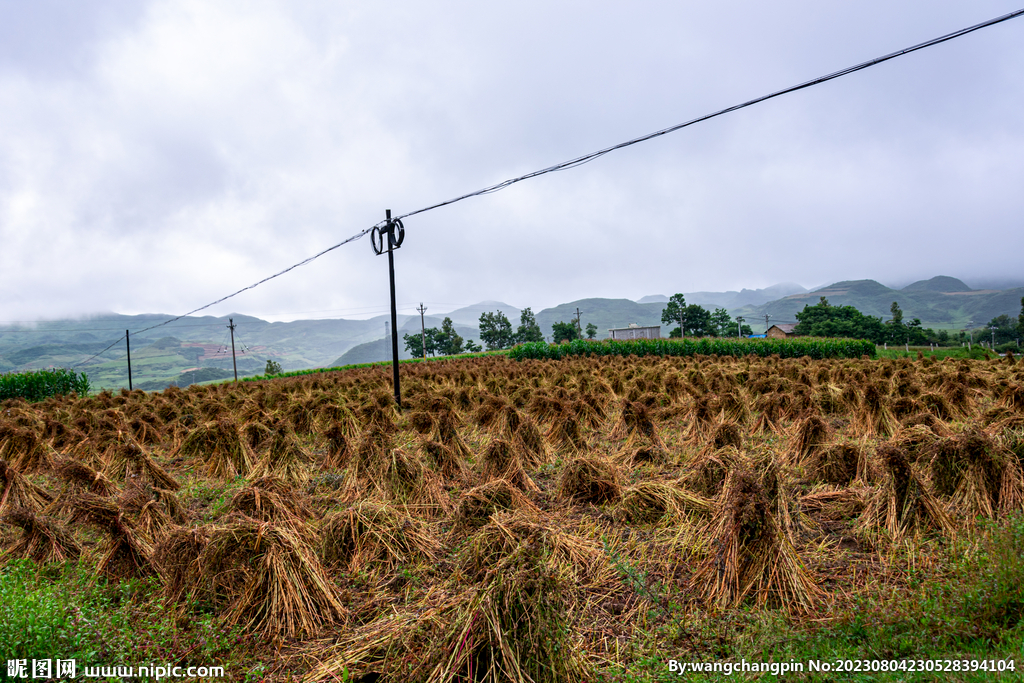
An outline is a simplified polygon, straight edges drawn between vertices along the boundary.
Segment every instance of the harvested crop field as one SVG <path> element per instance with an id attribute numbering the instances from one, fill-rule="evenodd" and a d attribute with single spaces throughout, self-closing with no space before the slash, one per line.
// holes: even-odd
<path id="1" fill-rule="evenodd" d="M 58 567 L 74 564 L 120 591 L 140 660 L 224 664 L 233 680 L 504 681 L 688 680 L 669 671 L 668 661 L 788 661 L 843 652 L 873 659 L 936 657 L 1004 658 L 1021 649 L 1024 539 L 1024 367 L 1011 358 L 983 361 L 600 357 L 518 361 L 494 356 L 402 366 L 403 412 L 390 397 L 390 369 L 372 368 L 252 383 L 0 404 L 0 559 L 8 568 L 32 566 L 41 583 L 68 580 Z M 98 664 L 118 651 L 109 644 L 91 651 Z M 925 621 L 941 613 L 945 626 Z"/>

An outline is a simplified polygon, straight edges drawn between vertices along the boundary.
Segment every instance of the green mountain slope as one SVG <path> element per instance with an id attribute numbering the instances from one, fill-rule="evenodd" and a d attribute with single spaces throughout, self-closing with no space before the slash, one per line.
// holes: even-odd
<path id="1" fill-rule="evenodd" d="M 795 314 L 803 309 L 805 305 L 815 305 L 823 295 L 831 304 L 853 306 L 865 314 L 889 320 L 891 303 L 898 302 L 905 319 L 919 318 L 924 326 L 939 329 L 962 329 L 972 324 L 978 326 L 1001 314 L 1017 315 L 1020 310 L 1020 301 L 1024 288 L 1005 290 L 972 290 L 955 278 L 934 278 L 900 290 L 891 289 L 873 280 L 847 281 L 839 282 L 812 292 L 794 295 L 756 307 L 747 307 L 737 312 L 743 315 L 754 325 L 755 330 L 764 329 L 763 316 L 766 313 L 772 316 L 769 324 L 791 322 L 796 322 Z M 950 287 L 953 291 L 935 291 L 934 287 Z"/>
<path id="2" fill-rule="evenodd" d="M 552 334 L 552 324 L 558 322 L 568 322 L 576 316 L 576 309 L 579 308 L 581 315 L 581 327 L 585 330 L 587 323 L 594 323 L 598 328 L 597 339 L 603 339 L 609 336 L 608 329 L 626 327 L 631 323 L 636 323 L 642 326 L 653 325 L 661 325 L 661 313 L 665 306 L 662 302 L 642 304 L 626 299 L 615 299 L 593 298 L 575 301 L 540 311 L 536 315 L 537 322 L 546 338 L 550 338 Z"/>

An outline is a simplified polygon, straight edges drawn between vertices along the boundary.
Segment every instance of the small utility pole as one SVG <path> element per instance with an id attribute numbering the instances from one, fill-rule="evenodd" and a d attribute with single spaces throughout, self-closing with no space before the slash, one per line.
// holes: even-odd
<path id="1" fill-rule="evenodd" d="M 386 320 L 384 324 L 385 328 L 385 345 L 387 348 L 387 341 L 390 336 L 389 324 Z M 386 360 L 390 361 L 393 359 L 386 349 L 387 356 Z"/>
<path id="2" fill-rule="evenodd" d="M 742 323 L 746 320 L 742 317 L 737 317 L 737 334 L 738 338 L 742 338 Z"/>
<path id="3" fill-rule="evenodd" d="M 237 372 L 237 368 L 235 352 L 234 336 L 234 332 L 235 326 L 233 323 L 233 319 L 229 319 L 229 328 L 231 332 L 231 338 L 232 358 L 234 374 L 234 381 L 237 382 L 238 381 Z"/>
<path id="4" fill-rule="evenodd" d="M 768 314 L 764 314 L 766 330 L 765 334 L 767 335 L 767 332 L 769 328 L 768 322 L 769 320 L 772 316 Z"/>
<path id="5" fill-rule="evenodd" d="M 132 391 L 133 390 L 132 381 L 132 375 L 130 353 L 130 349 L 129 330 L 126 329 L 126 347 L 127 355 L 128 377 L 129 390 Z"/>
<path id="6" fill-rule="evenodd" d="M 576 311 L 576 316 L 575 320 L 578 336 L 578 338 L 582 339 L 581 314 L 579 309 L 577 306 Z"/>
<path id="7" fill-rule="evenodd" d="M 991 348 L 994 350 L 995 343 L 994 338 L 994 334 L 996 329 L 995 325 L 990 327 L 991 333 L 991 337 L 992 341 Z"/>
<path id="8" fill-rule="evenodd" d="M 425 327 L 424 314 L 427 309 L 421 301 L 418 310 L 421 316 L 421 329 L 422 351 L 422 358 L 425 359 L 426 358 L 425 335 Z"/>
<path id="9" fill-rule="evenodd" d="M 397 315 L 393 251 L 401 246 L 404 239 L 404 226 L 399 219 L 392 220 L 390 208 L 386 212 L 386 223 L 384 227 L 374 227 L 371 234 L 372 248 L 377 255 L 382 255 L 386 250 L 388 255 L 391 305 L 391 325 L 392 347 L 393 382 L 395 399 L 399 409 L 402 409 L 400 386 L 398 358 Z"/>

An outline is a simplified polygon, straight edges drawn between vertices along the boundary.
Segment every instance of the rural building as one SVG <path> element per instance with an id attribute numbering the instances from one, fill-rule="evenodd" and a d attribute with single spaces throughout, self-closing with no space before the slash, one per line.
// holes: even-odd
<path id="1" fill-rule="evenodd" d="M 784 338 L 797 336 L 794 331 L 794 328 L 798 325 L 795 323 L 788 324 L 780 324 L 772 325 L 768 330 L 766 334 L 767 338 Z"/>
<path id="2" fill-rule="evenodd" d="M 660 326 L 640 326 L 636 324 L 631 324 L 626 328 L 620 328 L 608 329 L 611 339 L 625 340 L 645 338 L 650 339 L 655 339 L 660 338 Z"/>

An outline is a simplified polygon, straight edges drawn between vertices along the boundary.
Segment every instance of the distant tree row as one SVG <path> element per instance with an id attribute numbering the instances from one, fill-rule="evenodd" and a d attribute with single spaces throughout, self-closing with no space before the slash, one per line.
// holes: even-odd
<path id="1" fill-rule="evenodd" d="M 479 319 L 480 338 L 487 350 L 507 349 L 519 343 L 532 342 L 545 340 L 530 306 L 521 311 L 519 327 L 513 330 L 511 323 L 505 315 L 500 311 L 482 313 Z"/>
<path id="2" fill-rule="evenodd" d="M 445 355 L 455 355 L 466 352 L 480 352 L 483 348 L 471 340 L 465 340 L 456 331 L 453 322 L 450 317 L 445 317 L 442 322 L 441 328 L 427 328 L 418 334 L 404 334 L 403 338 L 406 350 L 412 357 L 423 357 L 424 351 L 428 356 Z"/>
<path id="3" fill-rule="evenodd" d="M 870 340 L 877 344 L 911 345 L 946 344 L 964 342 L 969 338 L 969 332 L 961 331 L 955 336 L 944 330 L 935 331 L 930 328 L 923 328 L 920 318 L 905 321 L 898 302 L 893 302 L 890 308 L 891 318 L 884 322 L 881 317 L 865 315 L 853 306 L 835 306 L 830 304 L 826 297 L 821 297 L 819 303 L 813 306 L 806 305 L 803 311 L 796 314 L 798 324 L 794 330 L 797 335 L 824 337 L 844 337 Z M 1022 309 L 1017 321 L 1005 314 L 996 317 L 978 331 L 980 335 L 974 337 L 975 341 L 995 341 L 995 345 L 1011 343 L 1024 336 L 1024 298 L 1022 298 Z"/>
<path id="4" fill-rule="evenodd" d="M 711 312 L 699 305 L 693 304 L 686 305 L 684 294 L 678 293 L 672 296 L 662 313 L 662 323 L 667 326 L 678 325 L 670 331 L 669 337 L 676 338 L 685 336 L 696 337 L 727 337 L 748 336 L 753 334 L 751 327 L 733 319 L 725 308 L 718 308 Z"/>

